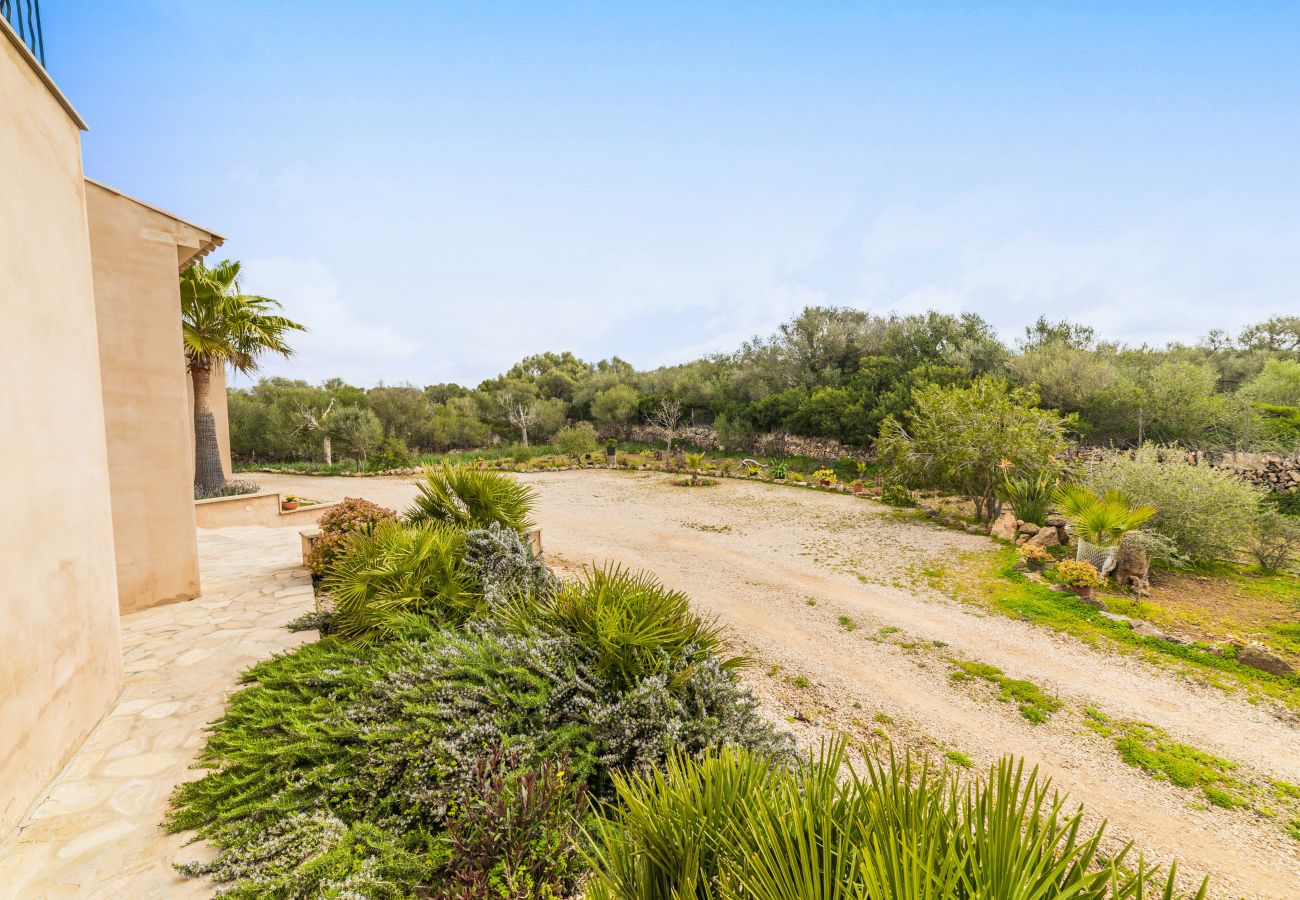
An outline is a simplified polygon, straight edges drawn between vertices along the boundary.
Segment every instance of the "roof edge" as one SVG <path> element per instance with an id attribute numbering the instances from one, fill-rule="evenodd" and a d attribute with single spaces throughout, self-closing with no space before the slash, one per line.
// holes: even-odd
<path id="1" fill-rule="evenodd" d="M 80 131 L 88 131 L 87 125 L 28 46 L 19 36 L 4 16 L 0 14 L 0 32 L 17 48 L 19 55 L 25 59 L 38 77 L 50 91 Z"/>
<path id="2" fill-rule="evenodd" d="M 200 245 L 178 265 L 181 272 L 188 268 L 225 242 L 224 236 L 180 217 L 175 214 L 148 203 L 95 179 L 84 177 L 85 182 L 114 195 L 122 198 L 207 236 L 200 239 Z"/>

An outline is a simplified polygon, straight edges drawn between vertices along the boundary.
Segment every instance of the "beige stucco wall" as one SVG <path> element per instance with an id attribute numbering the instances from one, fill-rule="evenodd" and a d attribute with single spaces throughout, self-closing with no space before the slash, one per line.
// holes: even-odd
<path id="1" fill-rule="evenodd" d="M 0 486 L 5 524 L 0 547 L 0 841 L 5 838 L 106 711 L 121 687 L 122 674 L 109 479 L 78 122 L 42 78 L 33 60 L 19 50 L 6 23 L 0 22 L 0 461 Z"/>
<path id="2" fill-rule="evenodd" d="M 197 596 L 200 588 L 192 486 L 192 429 L 187 400 L 187 377 L 182 356 L 178 267 L 203 237 L 191 226 L 94 182 L 87 182 L 86 193 L 107 440 L 120 609 L 124 613 Z"/>
<path id="3" fill-rule="evenodd" d="M 224 474 L 229 479 L 232 475 L 230 448 L 226 374 L 223 365 L 218 364 L 213 367 L 210 378 L 210 389 L 209 400 L 213 415 L 217 436 L 218 447 Z M 190 422 L 189 469 L 192 482 L 194 469 L 193 446 L 193 384 L 187 377 L 187 415 Z"/>

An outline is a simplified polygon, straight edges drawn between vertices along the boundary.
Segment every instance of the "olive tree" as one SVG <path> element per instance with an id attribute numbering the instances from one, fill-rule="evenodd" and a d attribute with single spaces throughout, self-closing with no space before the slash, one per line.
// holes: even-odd
<path id="1" fill-rule="evenodd" d="M 891 415 L 883 422 L 877 448 L 882 459 L 893 468 L 896 477 L 911 484 L 958 491 L 974 503 L 977 517 L 984 522 L 994 519 L 1002 512 L 998 491 L 1010 473 L 1037 475 L 1053 469 L 1069 444 L 1067 433 L 1074 419 L 1037 407 L 1038 397 L 1031 388 L 1011 387 L 999 378 L 984 375 L 967 386 L 926 385 L 913 392 L 914 406 L 905 424 Z"/>

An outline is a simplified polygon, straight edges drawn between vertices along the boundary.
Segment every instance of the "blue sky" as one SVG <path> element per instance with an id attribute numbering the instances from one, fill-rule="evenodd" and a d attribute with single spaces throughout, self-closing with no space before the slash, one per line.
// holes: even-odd
<path id="1" fill-rule="evenodd" d="M 220 253 L 246 261 L 249 289 L 275 297 L 310 328 L 293 360 L 268 364 L 268 371 L 315 380 L 337 374 L 355 382 L 476 383 L 530 352 L 569 349 L 591 360 L 616 354 L 645 367 L 730 348 L 813 302 L 899 312 L 975 310 L 1011 337 L 1040 314 L 1087 321 L 1111 338 L 1162 343 L 1300 308 L 1300 3 L 725 3 L 161 2 L 43 1 L 48 68 L 91 127 L 83 142 L 87 174 L 228 236 Z"/>

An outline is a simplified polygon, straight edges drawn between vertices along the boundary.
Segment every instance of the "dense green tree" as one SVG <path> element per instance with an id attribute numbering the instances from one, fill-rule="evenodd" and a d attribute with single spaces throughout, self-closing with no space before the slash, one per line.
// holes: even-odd
<path id="1" fill-rule="evenodd" d="M 956 490 L 974 502 L 977 518 L 988 522 L 1001 512 L 1000 490 L 1009 476 L 1037 477 L 1058 467 L 1057 461 L 1069 446 L 1067 434 L 1073 422 L 1052 411 L 1037 408 L 1037 395 L 1029 388 L 1010 387 L 1001 379 L 984 375 L 968 386 L 928 386 L 915 391 L 914 408 L 904 422 L 890 416 L 882 424 L 878 446 L 881 456 L 898 476 L 912 482 Z"/>

